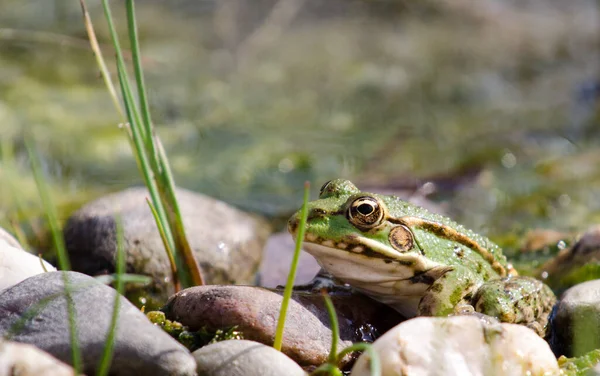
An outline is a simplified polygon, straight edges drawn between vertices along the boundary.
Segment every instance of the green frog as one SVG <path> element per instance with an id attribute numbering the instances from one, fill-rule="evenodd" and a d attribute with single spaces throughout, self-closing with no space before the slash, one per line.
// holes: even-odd
<path id="1" fill-rule="evenodd" d="M 509 263 L 499 247 L 487 238 L 468 229 L 448 218 L 392 196 L 362 192 L 349 180 L 337 179 L 328 182 L 321 187 L 319 199 L 309 203 L 304 239 L 304 249 L 314 256 L 323 269 L 338 280 L 371 297 L 390 306 L 408 318 L 416 316 L 445 316 L 455 314 L 476 314 L 476 312 L 495 317 L 503 322 L 525 324 L 543 336 L 549 315 L 556 298 L 551 289 L 536 278 L 519 276 Z M 288 222 L 288 230 L 295 238 L 298 231 L 300 215 L 298 211 Z"/>

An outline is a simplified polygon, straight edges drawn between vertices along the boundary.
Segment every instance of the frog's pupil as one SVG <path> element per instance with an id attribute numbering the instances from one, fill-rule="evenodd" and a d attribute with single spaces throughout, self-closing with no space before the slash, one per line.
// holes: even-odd
<path id="1" fill-rule="evenodd" d="M 374 212 L 374 208 L 371 204 L 363 203 L 358 206 L 357 209 L 358 212 L 363 215 L 369 215 Z"/>

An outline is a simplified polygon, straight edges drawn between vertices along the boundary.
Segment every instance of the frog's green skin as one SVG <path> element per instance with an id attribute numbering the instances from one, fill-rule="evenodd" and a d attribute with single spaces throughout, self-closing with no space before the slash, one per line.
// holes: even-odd
<path id="1" fill-rule="evenodd" d="M 389 305 L 407 317 L 420 315 L 437 316 L 475 311 L 494 316 L 505 322 L 528 324 L 541 333 L 547 322 L 547 317 L 556 299 L 549 287 L 534 278 L 517 276 L 498 246 L 487 239 L 443 216 L 433 213 L 395 197 L 362 192 L 348 180 L 336 179 L 322 186 L 319 199 L 309 203 L 304 249 L 313 255 L 324 269 L 338 279 L 377 300 Z M 300 215 L 299 211 L 288 222 L 288 230 L 296 237 Z"/>

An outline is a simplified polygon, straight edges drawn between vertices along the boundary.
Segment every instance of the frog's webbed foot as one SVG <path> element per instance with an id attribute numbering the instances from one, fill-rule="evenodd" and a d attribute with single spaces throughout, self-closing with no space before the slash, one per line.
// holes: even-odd
<path id="1" fill-rule="evenodd" d="M 536 279 L 529 277 L 519 277 L 515 276 L 486 282 L 481 286 L 473 297 L 472 303 L 476 311 L 498 318 L 502 322 L 521 324 L 528 326 L 543 337 L 548 320 L 548 316 L 556 300 L 555 296 L 548 286 Z"/>
<path id="2" fill-rule="evenodd" d="M 420 300 L 418 308 L 418 316 L 446 316 L 457 313 L 457 310 L 467 310 L 462 314 L 468 314 L 468 311 L 474 311 L 473 307 L 469 305 L 467 297 L 471 296 L 475 287 L 469 276 L 469 271 L 461 268 L 455 268 L 451 267 L 438 270 L 439 277 L 437 277 Z"/>
<path id="3" fill-rule="evenodd" d="M 324 290 L 330 293 L 334 292 L 343 291 L 350 291 L 352 287 L 345 286 L 343 282 L 339 280 L 329 273 L 322 268 L 312 280 L 305 284 L 299 285 L 295 285 L 292 289 L 296 292 L 303 292 L 316 293 L 320 292 Z M 283 286 L 277 286 L 277 288 L 283 288 Z"/>

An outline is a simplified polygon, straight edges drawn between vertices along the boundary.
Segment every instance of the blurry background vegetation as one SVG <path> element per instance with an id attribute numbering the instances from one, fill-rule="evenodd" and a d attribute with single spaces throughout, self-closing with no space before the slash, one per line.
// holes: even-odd
<path id="1" fill-rule="evenodd" d="M 524 233 L 529 228 L 542 227 L 579 231 L 600 220 L 600 4 L 591 0 L 427 0 L 148 0 L 137 2 L 144 66 L 154 120 L 172 165 L 177 184 L 274 218 L 284 218 L 299 207 L 303 180 L 313 182 L 313 198 L 319 185 L 334 177 L 346 177 L 372 190 L 413 192 L 430 180 L 436 187 L 430 199 L 442 202 L 452 217 L 493 237 Z M 11 229 L 11 223 L 34 225 L 42 211 L 22 143 L 26 130 L 34 134 L 63 220 L 81 204 L 104 193 L 142 183 L 89 46 L 77 0 L 1 0 L 0 9 L 0 224 Z M 105 56 L 113 56 L 99 1 L 87 1 Z M 112 2 L 121 30 L 126 30 L 120 1 Z"/>

